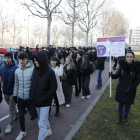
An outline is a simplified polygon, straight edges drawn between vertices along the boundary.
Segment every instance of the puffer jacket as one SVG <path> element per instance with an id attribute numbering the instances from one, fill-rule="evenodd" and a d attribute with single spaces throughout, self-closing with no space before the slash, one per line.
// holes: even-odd
<path id="1" fill-rule="evenodd" d="M 17 96 L 22 99 L 24 100 L 28 100 L 29 98 L 29 92 L 31 83 L 31 79 L 34 67 L 33 63 L 32 61 L 28 61 L 27 65 L 24 67 L 19 66 L 19 67 L 15 72 L 15 80 L 14 91 L 13 96 Z"/>
<path id="2" fill-rule="evenodd" d="M 116 73 L 112 75 L 112 79 L 116 79 L 119 78 L 119 81 L 117 85 L 116 92 L 115 100 L 123 104 L 124 104 L 124 103 L 129 105 L 134 104 L 134 100 L 136 95 L 136 89 L 140 82 L 140 62 L 138 61 L 136 61 L 129 65 L 125 60 L 120 60 L 119 62 L 120 66 L 116 72 Z"/>
<path id="3" fill-rule="evenodd" d="M 50 106 L 52 104 L 52 100 L 55 93 L 56 93 L 57 87 L 57 83 L 55 73 L 48 65 L 48 58 L 46 53 L 44 52 L 38 52 L 33 55 L 33 59 L 35 58 L 39 64 L 39 68 L 35 67 L 33 72 L 31 85 L 30 90 L 30 100 L 34 103 L 36 107 L 41 107 Z"/>
<path id="4" fill-rule="evenodd" d="M 13 60 L 11 65 L 6 65 L 5 61 L 4 63 L 0 68 L 1 73 L 2 77 L 3 85 L 3 93 L 7 95 L 12 95 L 13 94 L 14 86 L 15 72 L 15 71 L 18 67 L 15 63 Z"/>

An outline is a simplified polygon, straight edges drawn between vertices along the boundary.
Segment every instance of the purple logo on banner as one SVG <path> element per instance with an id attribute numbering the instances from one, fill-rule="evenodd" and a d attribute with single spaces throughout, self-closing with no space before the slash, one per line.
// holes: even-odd
<path id="1" fill-rule="evenodd" d="M 106 51 L 106 47 L 102 45 L 98 45 L 97 48 L 97 52 L 98 56 L 102 56 L 105 55 Z"/>

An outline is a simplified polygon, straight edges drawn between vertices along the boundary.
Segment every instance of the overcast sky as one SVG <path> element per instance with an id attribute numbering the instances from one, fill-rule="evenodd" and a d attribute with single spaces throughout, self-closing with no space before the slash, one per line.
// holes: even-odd
<path id="1" fill-rule="evenodd" d="M 114 7 L 123 13 L 127 19 L 128 19 L 130 24 L 130 28 L 134 28 L 140 26 L 140 20 L 139 16 L 140 10 L 140 0 L 113 0 L 114 2 Z M 17 15 L 15 16 L 19 18 L 18 19 L 24 23 L 22 24 L 26 24 L 26 26 L 28 22 L 27 21 L 28 16 L 27 11 L 23 10 L 23 8 L 22 8 L 17 4 L 16 4 L 15 0 L 8 0 L 8 2 L 6 2 L 3 0 L 0 3 L 4 3 L 3 4 L 6 10 L 4 11 L 8 12 L 8 14 L 12 17 L 13 15 Z"/>
<path id="2" fill-rule="evenodd" d="M 140 26 L 140 17 L 139 19 L 140 15 L 139 17 L 140 9 L 140 0 L 114 0 L 114 7 L 116 7 L 119 11 L 123 11 L 122 12 L 129 21 L 130 25 L 130 28 L 135 28 L 139 26 Z"/>

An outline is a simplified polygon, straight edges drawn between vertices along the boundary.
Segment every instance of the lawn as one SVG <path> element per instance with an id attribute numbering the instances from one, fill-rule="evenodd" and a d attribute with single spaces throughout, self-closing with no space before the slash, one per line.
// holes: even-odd
<path id="1" fill-rule="evenodd" d="M 115 93 L 116 87 L 118 80 L 112 80 L 112 98 L 109 97 L 109 85 L 107 88 L 99 101 L 91 112 L 86 119 L 84 123 L 80 129 L 72 140 L 140 140 L 140 84 L 137 89 L 137 93 L 134 105 L 131 106 L 131 108 L 128 120 L 129 122 L 129 126 L 125 126 L 123 121 L 121 124 L 116 124 L 116 120 L 118 117 L 118 102 L 115 101 Z M 136 55 L 135 60 L 140 60 L 140 55 Z"/>

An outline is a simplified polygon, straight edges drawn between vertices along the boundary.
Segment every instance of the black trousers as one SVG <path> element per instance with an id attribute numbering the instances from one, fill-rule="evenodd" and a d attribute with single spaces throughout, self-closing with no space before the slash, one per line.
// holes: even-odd
<path id="1" fill-rule="evenodd" d="M 33 103 L 29 100 L 24 100 L 20 98 L 18 98 L 18 103 L 17 104 L 19 111 L 19 119 L 21 131 L 25 132 L 25 116 L 24 118 L 25 108 L 27 108 L 28 109 L 30 116 L 37 116 L 37 112 L 35 107 Z"/>
<path id="2" fill-rule="evenodd" d="M 63 83 L 62 81 L 62 87 L 65 98 L 65 104 L 71 104 L 72 90 L 72 85 L 68 85 L 68 83 Z"/>
<path id="3" fill-rule="evenodd" d="M 117 65 L 117 58 L 114 58 L 115 63 L 114 66 L 116 69 Z"/>
<path id="4" fill-rule="evenodd" d="M 59 111 L 59 104 L 57 94 L 55 92 L 54 97 L 56 105 L 56 111 Z"/>
<path id="5" fill-rule="evenodd" d="M 75 90 L 75 96 L 79 96 L 79 94 L 81 91 L 81 75 L 78 74 L 76 79 Z"/>

